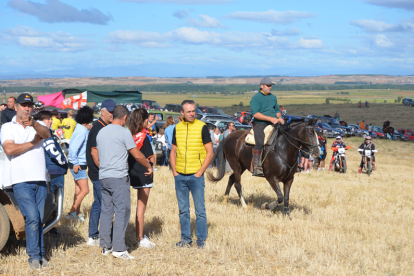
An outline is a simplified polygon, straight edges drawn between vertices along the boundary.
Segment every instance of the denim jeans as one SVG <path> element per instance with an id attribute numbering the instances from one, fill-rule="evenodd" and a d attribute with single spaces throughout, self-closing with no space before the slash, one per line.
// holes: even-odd
<path id="1" fill-rule="evenodd" d="M 60 187 L 64 187 L 64 175 L 60 175 L 62 176 L 55 177 L 51 179 L 51 183 L 50 190 L 53 194 L 55 192 L 55 188 L 56 190 L 60 188 Z"/>
<path id="2" fill-rule="evenodd" d="M 93 184 L 93 189 L 94 201 L 91 208 L 89 220 L 89 237 L 92 238 L 99 238 L 99 227 L 98 229 L 100 218 L 102 197 L 101 184 L 100 180 L 90 180 Z"/>
<path id="3" fill-rule="evenodd" d="M 189 193 L 191 191 L 195 207 L 196 221 L 196 228 L 197 244 L 203 245 L 205 240 L 207 239 L 207 221 L 205 205 L 204 192 L 205 184 L 204 175 L 198 178 L 193 175 L 184 175 L 178 174 L 175 178 L 176 195 L 179 208 L 179 214 L 181 229 L 181 240 L 187 242 L 192 242 L 191 233 L 190 210 L 189 211 L 190 206 Z"/>
<path id="4" fill-rule="evenodd" d="M 33 260 L 40 260 L 45 257 L 43 238 L 43 224 L 44 210 L 47 193 L 47 189 L 46 182 L 42 181 L 31 181 L 27 182 L 19 183 L 13 185 L 13 191 L 18 205 L 25 220 L 26 244 L 27 253 L 29 256 L 29 262 Z"/>
<path id="5" fill-rule="evenodd" d="M 167 160 L 168 158 L 167 162 L 170 170 L 171 170 L 171 167 L 169 159 L 170 159 L 171 149 L 168 149 L 167 152 Z"/>

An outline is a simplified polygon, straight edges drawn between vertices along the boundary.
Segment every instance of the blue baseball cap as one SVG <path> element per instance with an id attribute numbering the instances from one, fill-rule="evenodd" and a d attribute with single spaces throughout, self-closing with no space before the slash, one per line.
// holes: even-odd
<path id="1" fill-rule="evenodd" d="M 114 100 L 110 99 L 106 99 L 106 100 L 102 102 L 101 106 L 101 110 L 102 108 L 106 108 L 109 112 L 113 112 L 113 111 L 116 106 L 116 104 Z"/>

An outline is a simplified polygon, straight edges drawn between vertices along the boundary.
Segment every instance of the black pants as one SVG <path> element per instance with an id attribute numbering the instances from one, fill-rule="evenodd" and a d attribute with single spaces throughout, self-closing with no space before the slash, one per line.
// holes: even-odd
<path id="1" fill-rule="evenodd" d="M 255 150 L 259 150 L 261 151 L 264 145 L 264 139 L 265 137 L 264 130 L 267 126 L 267 125 L 259 123 L 256 123 L 253 125 L 254 131 L 255 144 L 254 148 Z"/>
<path id="2" fill-rule="evenodd" d="M 361 161 L 360 168 L 363 168 L 364 160 L 363 158 Z M 373 155 L 371 155 L 372 159 L 372 162 L 375 162 L 375 156 Z"/>

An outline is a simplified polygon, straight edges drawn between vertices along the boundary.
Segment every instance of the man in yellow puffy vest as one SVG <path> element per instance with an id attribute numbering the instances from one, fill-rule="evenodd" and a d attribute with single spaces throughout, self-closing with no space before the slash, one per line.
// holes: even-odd
<path id="1" fill-rule="evenodd" d="M 205 242 L 207 238 L 207 222 L 204 195 L 205 180 L 203 175 L 210 163 L 214 154 L 211 138 L 206 124 L 196 119 L 196 106 L 194 101 L 190 100 L 184 100 L 181 105 L 181 113 L 184 117 L 184 120 L 177 124 L 173 132 L 172 145 L 170 156 L 170 164 L 175 180 L 175 186 L 177 199 L 179 207 L 179 214 L 181 229 L 181 240 L 175 245 L 179 247 L 186 247 L 192 245 L 191 231 L 189 191 L 191 191 L 194 203 L 196 216 L 196 228 L 197 244 L 198 248 L 204 248 Z"/>

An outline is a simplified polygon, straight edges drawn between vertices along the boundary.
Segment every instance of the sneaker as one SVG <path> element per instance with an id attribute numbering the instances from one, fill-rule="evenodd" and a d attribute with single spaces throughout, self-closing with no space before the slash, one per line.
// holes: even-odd
<path id="1" fill-rule="evenodd" d="M 113 249 L 112 248 L 108 249 L 105 247 L 102 249 L 102 255 L 108 255 L 112 253 L 113 253 Z"/>
<path id="2" fill-rule="evenodd" d="M 127 252 L 129 251 L 124 251 L 122 252 L 112 252 L 112 256 L 117 257 L 115 258 L 126 259 L 135 259 L 135 257 L 134 257 Z"/>
<path id="3" fill-rule="evenodd" d="M 359 168 L 358 174 L 361 174 L 362 172 L 362 168 Z"/>
<path id="4" fill-rule="evenodd" d="M 321 168 L 316 169 L 319 171 L 321 171 Z"/>
<path id="5" fill-rule="evenodd" d="M 92 237 L 89 237 L 87 243 L 87 245 L 92 246 L 99 246 L 100 244 L 100 238 L 96 237 L 90 238 Z"/>
<path id="6" fill-rule="evenodd" d="M 157 167 L 155 167 L 154 166 L 153 171 L 158 171 Z"/>
<path id="7" fill-rule="evenodd" d="M 76 215 L 76 211 L 72 213 L 68 213 L 65 217 L 66 219 L 73 220 L 78 220 L 78 216 Z"/>
<path id="8" fill-rule="evenodd" d="M 326 168 L 322 168 L 322 171 L 326 170 L 324 169 Z"/>
<path id="9" fill-rule="evenodd" d="M 205 241 L 203 240 L 197 240 L 197 245 L 198 249 L 204 249 L 205 247 Z"/>
<path id="10" fill-rule="evenodd" d="M 79 221 L 84 222 L 85 222 L 85 217 L 84 219 L 83 214 L 80 214 L 77 216 Z"/>
<path id="11" fill-rule="evenodd" d="M 33 260 L 29 262 L 29 266 L 32 270 L 33 269 L 39 270 L 40 268 L 40 261 L 38 260 Z"/>
<path id="12" fill-rule="evenodd" d="M 150 241 L 147 236 L 144 235 L 143 239 L 139 242 L 139 247 L 148 248 L 155 248 L 156 244 Z"/>
<path id="13" fill-rule="evenodd" d="M 180 242 L 176 243 L 176 246 L 179 247 L 190 247 L 192 246 L 192 242 L 189 242 L 182 240 Z"/>
<path id="14" fill-rule="evenodd" d="M 50 267 L 51 266 L 45 258 L 42 258 L 40 262 L 42 268 Z"/>

